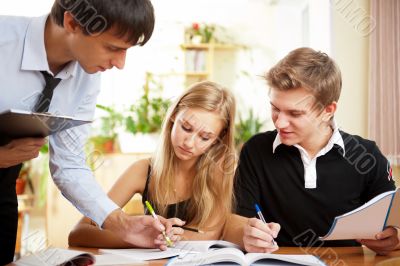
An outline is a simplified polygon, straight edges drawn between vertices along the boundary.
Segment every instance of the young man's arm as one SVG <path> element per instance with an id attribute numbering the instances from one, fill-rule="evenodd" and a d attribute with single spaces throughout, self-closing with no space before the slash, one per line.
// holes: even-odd
<path id="1" fill-rule="evenodd" d="M 90 130 L 90 125 L 81 126 L 62 131 L 49 137 L 50 158 L 50 168 L 53 179 L 55 183 L 62 193 L 83 215 L 88 217 L 101 227 L 109 230 L 126 242 L 136 246 L 144 246 L 149 247 L 151 242 L 152 247 L 156 247 L 153 237 L 156 231 L 159 234 L 165 227 L 166 221 L 152 223 L 151 217 L 146 217 L 128 216 L 109 198 L 94 178 L 93 173 L 86 164 L 88 156 L 93 155 L 84 153 L 84 149 Z M 99 90 L 94 89 L 83 95 L 80 103 L 76 103 L 78 106 L 74 116 L 78 118 L 89 120 L 93 118 L 96 104 L 96 100 Z M 95 80 L 91 80 L 90 86 L 96 88 L 100 88 L 99 79 Z"/>
<path id="2" fill-rule="evenodd" d="M 68 130 L 63 131 L 56 135 L 50 137 L 50 167 L 53 179 L 61 192 L 83 215 L 88 217 L 103 229 L 107 229 L 122 240 L 135 246 L 150 247 L 157 247 L 154 243 L 154 236 L 160 233 L 164 229 L 166 224 L 162 225 L 160 222 L 152 223 L 154 219 L 149 216 L 145 217 L 131 216 L 124 213 L 117 204 L 112 201 L 106 194 L 94 178 L 92 172 L 86 165 L 86 156 L 83 150 L 83 144 L 85 141 L 86 130 L 90 128 L 85 125 Z"/>
<path id="3" fill-rule="evenodd" d="M 257 156 L 253 151 L 254 147 L 259 144 L 249 141 L 243 147 L 240 156 L 235 178 L 235 196 L 237 200 L 237 206 L 236 211 L 237 215 L 233 215 L 231 219 L 228 219 L 224 233 L 224 239 L 238 244 L 248 252 L 274 252 L 278 247 L 272 243 L 273 237 L 276 237 L 280 229 L 279 225 L 275 223 L 264 224 L 258 218 L 254 218 L 256 213 L 254 203 L 259 203 L 263 193 L 256 179 L 256 167 L 263 167 L 257 163 L 262 161 L 262 158 L 256 158 Z M 254 217 L 252 218 L 244 218 L 246 217 Z M 238 215 L 240 215 L 246 216 L 244 217 Z"/>
<path id="4" fill-rule="evenodd" d="M 280 225 L 276 223 L 271 223 L 263 224 L 260 219 L 254 218 L 248 218 L 238 215 L 232 214 L 227 221 L 224 229 L 223 236 L 223 240 L 229 241 L 235 243 L 248 252 L 266 253 L 270 253 L 276 251 L 279 247 L 271 241 L 276 237 L 280 229 Z"/>

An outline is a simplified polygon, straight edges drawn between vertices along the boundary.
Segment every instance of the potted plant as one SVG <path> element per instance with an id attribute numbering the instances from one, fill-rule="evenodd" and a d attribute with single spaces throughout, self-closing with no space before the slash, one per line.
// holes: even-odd
<path id="1" fill-rule="evenodd" d="M 27 183 L 29 187 L 33 194 L 34 192 L 34 190 L 30 174 L 31 166 L 31 165 L 30 161 L 27 161 L 23 163 L 18 177 L 16 180 L 16 194 L 19 195 L 24 194 L 25 192 L 26 185 Z"/>
<path id="2" fill-rule="evenodd" d="M 162 84 L 155 81 L 151 73 L 147 73 L 146 82 L 143 88 L 143 94 L 137 104 L 130 106 L 127 112 L 127 116 L 124 121 L 125 127 L 127 134 L 122 133 L 120 136 L 120 147 L 122 152 L 139 152 L 148 153 L 153 151 L 158 140 L 158 133 L 161 129 L 162 123 L 169 105 L 170 105 L 170 101 L 162 98 L 163 97 L 154 97 L 150 96 L 150 88 L 162 90 Z"/>
<path id="3" fill-rule="evenodd" d="M 239 113 L 239 121 L 235 126 L 235 141 L 236 147 L 240 150 L 244 143 L 248 141 L 252 136 L 260 132 L 263 122 L 259 118 L 255 116 L 253 110 L 250 110 L 247 118 L 245 120 Z"/>
<path id="4" fill-rule="evenodd" d="M 196 22 L 189 27 L 185 28 L 185 41 L 188 43 L 198 44 L 203 43 L 209 43 L 213 41 L 214 39 L 214 33 L 217 27 L 213 24 L 204 24 L 206 23 L 200 24 Z"/>
<path id="5" fill-rule="evenodd" d="M 112 107 L 97 104 L 96 107 L 101 110 L 104 111 L 105 115 L 100 117 L 100 125 L 98 129 L 98 134 L 90 138 L 90 142 L 93 144 L 95 149 L 101 152 L 106 153 L 112 153 L 116 151 L 116 146 L 117 130 L 122 124 L 123 118 L 122 114 L 118 112 Z"/>

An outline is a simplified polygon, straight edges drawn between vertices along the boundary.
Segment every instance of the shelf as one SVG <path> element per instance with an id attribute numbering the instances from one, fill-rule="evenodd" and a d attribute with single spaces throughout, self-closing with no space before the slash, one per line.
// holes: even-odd
<path id="1" fill-rule="evenodd" d="M 212 43 L 184 43 L 179 46 L 183 52 L 184 56 L 184 65 L 185 85 L 186 87 L 190 86 L 193 82 L 210 79 L 211 80 L 216 80 L 215 73 L 214 69 L 217 61 L 222 58 L 226 58 L 231 56 L 231 54 L 242 47 L 241 45 L 233 44 L 229 44 L 210 42 Z"/>
<path id="2" fill-rule="evenodd" d="M 224 50 L 234 49 L 238 48 L 238 46 L 233 44 L 229 44 L 213 43 L 202 43 L 198 44 L 184 43 L 186 44 L 181 44 L 180 47 L 185 50 L 207 50 L 211 48 L 216 49 L 226 49 Z"/>

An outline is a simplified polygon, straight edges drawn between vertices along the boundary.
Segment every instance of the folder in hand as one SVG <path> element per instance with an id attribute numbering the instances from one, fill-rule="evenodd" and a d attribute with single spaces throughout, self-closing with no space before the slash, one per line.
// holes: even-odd
<path id="1" fill-rule="evenodd" d="M 324 236 L 319 238 L 321 240 L 334 240 L 357 239 L 375 239 L 375 235 L 390 226 L 400 228 L 400 189 L 395 189 L 397 190 L 381 193 L 383 194 L 378 195 L 363 205 L 356 209 L 340 216 L 336 216 L 328 233 Z"/>
<path id="2" fill-rule="evenodd" d="M 4 136 L 11 139 L 15 138 L 34 137 L 45 137 L 60 131 L 85 124 L 92 122 L 92 121 L 76 119 L 72 117 L 55 115 L 48 113 L 37 113 L 21 110 L 11 109 L 4 112 L 0 113 L 0 136 Z"/>

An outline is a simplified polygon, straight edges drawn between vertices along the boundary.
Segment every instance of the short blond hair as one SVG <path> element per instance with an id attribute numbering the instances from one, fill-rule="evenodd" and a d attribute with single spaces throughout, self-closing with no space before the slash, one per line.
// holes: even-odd
<path id="1" fill-rule="evenodd" d="M 324 107 L 339 100 L 342 84 L 341 73 L 339 68 L 335 62 L 325 53 L 311 49 L 311 48 L 304 47 L 293 50 L 266 73 L 265 78 L 270 88 L 281 90 L 288 90 L 302 87 L 310 90 L 313 95 L 316 99 L 316 103 Z"/>

